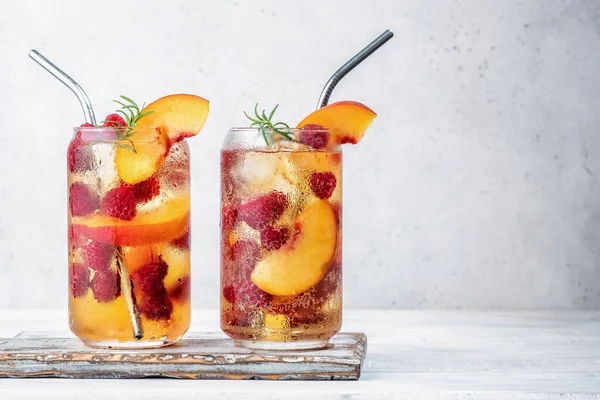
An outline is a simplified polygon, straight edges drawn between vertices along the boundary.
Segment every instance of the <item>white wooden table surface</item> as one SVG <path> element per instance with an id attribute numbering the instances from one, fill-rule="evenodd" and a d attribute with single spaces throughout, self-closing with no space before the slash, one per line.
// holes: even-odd
<path id="1" fill-rule="evenodd" d="M 160 379 L 126 380 L 4 379 L 0 379 L 0 399 L 72 399 L 85 400 L 126 398 L 166 400 L 171 399 L 292 399 L 311 400 L 324 399 L 475 398 L 540 399 L 555 398 L 600 399 L 600 311 L 521 312 L 421 311 L 370 310 L 346 310 L 343 331 L 362 331 L 368 334 L 368 353 L 362 378 L 357 382 L 277 382 L 255 381 L 187 381 Z M 0 310 L 0 337 L 12 337 L 23 331 L 44 330 L 68 332 L 66 310 Z M 194 310 L 192 331 L 218 331 L 218 310 Z"/>

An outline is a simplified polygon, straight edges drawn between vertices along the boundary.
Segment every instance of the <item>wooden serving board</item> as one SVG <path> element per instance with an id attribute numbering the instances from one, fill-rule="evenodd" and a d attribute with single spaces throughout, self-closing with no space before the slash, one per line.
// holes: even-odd
<path id="1" fill-rule="evenodd" d="M 236 379 L 299 380 L 358 380 L 366 353 L 367 341 L 364 333 L 341 333 L 333 337 L 329 349 L 306 351 L 269 352 L 244 349 L 236 346 L 220 333 L 189 333 L 181 343 L 166 348 L 139 350 L 125 350 L 95 349 L 84 346 L 77 338 L 52 337 L 52 335 L 23 332 L 15 338 L 0 338 L 0 378 L 40 378 L 44 377 L 67 378 L 140 378 L 152 377 L 190 379 Z"/>

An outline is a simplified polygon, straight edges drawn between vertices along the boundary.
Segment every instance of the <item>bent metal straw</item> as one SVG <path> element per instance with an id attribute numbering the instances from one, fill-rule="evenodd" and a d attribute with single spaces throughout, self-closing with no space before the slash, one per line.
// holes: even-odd
<path id="1" fill-rule="evenodd" d="M 81 86 L 73 79 L 53 63 L 33 48 L 28 54 L 33 60 L 50 73 L 71 90 L 75 94 L 79 101 L 83 111 L 86 122 L 96 126 L 95 115 L 89 98 Z M 117 264 L 124 296 L 127 306 L 135 339 L 141 339 L 143 336 L 143 330 L 141 324 L 139 313 L 135 304 L 132 293 L 132 285 L 128 268 L 124 260 L 119 251 L 117 251 Z"/>
<path id="2" fill-rule="evenodd" d="M 322 91 L 318 102 L 317 109 L 321 108 L 327 105 L 332 92 L 341 79 L 389 40 L 393 37 L 393 33 L 389 30 L 387 30 L 378 37 L 344 64 L 329 78 Z"/>

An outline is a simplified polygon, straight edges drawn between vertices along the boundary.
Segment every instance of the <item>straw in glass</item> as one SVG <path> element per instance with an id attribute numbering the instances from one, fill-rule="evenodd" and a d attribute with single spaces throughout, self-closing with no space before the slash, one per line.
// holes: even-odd
<path id="1" fill-rule="evenodd" d="M 393 37 L 393 33 L 389 30 L 387 30 L 378 37 L 344 64 L 333 74 L 327 82 L 322 91 L 318 102 L 317 109 L 321 108 L 327 105 L 332 92 L 341 79 L 378 49 L 389 40 Z"/>
<path id="2" fill-rule="evenodd" d="M 82 108 L 86 122 L 96 126 L 95 115 L 89 98 L 81 86 L 73 79 L 53 63 L 33 48 L 29 53 L 30 58 L 31 58 L 55 77 L 72 91 L 78 99 Z M 120 248 L 117 248 L 117 265 L 120 277 L 122 294 L 126 302 L 135 339 L 141 339 L 144 334 L 141 324 L 140 316 L 133 297 L 130 275 L 126 264 L 121 254 Z"/>

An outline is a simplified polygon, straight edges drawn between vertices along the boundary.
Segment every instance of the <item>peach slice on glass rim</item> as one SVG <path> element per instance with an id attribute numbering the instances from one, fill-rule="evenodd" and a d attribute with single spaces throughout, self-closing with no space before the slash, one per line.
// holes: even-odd
<path id="1" fill-rule="evenodd" d="M 208 116 L 209 110 L 209 102 L 205 99 L 201 97 L 189 94 L 175 94 L 160 98 L 144 107 L 142 113 L 150 111 L 153 112 L 145 116 L 138 122 L 138 126 L 152 127 L 159 127 L 165 130 L 169 138 L 171 144 L 183 139 L 197 135 L 203 127 Z"/>
<path id="2" fill-rule="evenodd" d="M 209 102 L 198 96 L 187 94 L 177 94 L 163 97 L 151 103 L 144 108 L 141 113 L 151 112 L 140 119 L 132 130 L 133 135 L 129 138 L 133 141 L 134 151 L 126 140 L 117 148 L 115 159 L 117 172 L 122 181 L 128 184 L 135 184 L 150 178 L 159 168 L 167 156 L 171 145 L 179 140 L 197 135 L 204 125 L 209 111 Z"/>
<path id="3" fill-rule="evenodd" d="M 330 104 L 313 112 L 303 119 L 296 127 L 301 128 L 309 124 L 314 124 L 322 126 L 329 130 L 336 143 L 341 144 L 349 143 L 356 144 L 361 140 L 365 132 L 377 115 L 376 113 L 366 106 L 360 103 L 352 101 L 342 101 Z"/>

